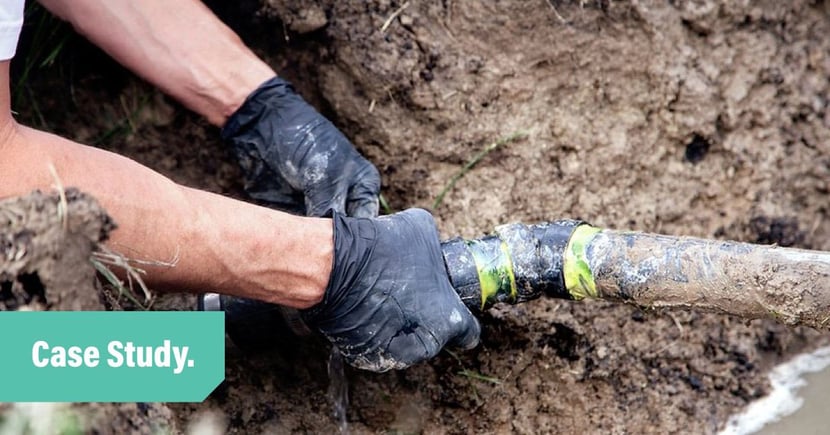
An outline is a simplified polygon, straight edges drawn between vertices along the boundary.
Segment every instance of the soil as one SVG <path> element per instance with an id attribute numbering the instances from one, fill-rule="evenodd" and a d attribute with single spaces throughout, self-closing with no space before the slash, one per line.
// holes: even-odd
<path id="1" fill-rule="evenodd" d="M 735 2 L 707 0 L 666 2 L 521 0 L 416 2 L 264 0 L 215 8 L 250 45 L 336 123 L 383 173 L 383 194 L 393 211 L 413 206 L 428 207 L 460 167 L 485 146 L 520 130 L 528 136 L 492 151 L 434 208 L 443 236 L 479 236 L 499 223 L 581 218 L 598 226 L 830 250 L 827 197 L 830 187 L 830 5 L 827 1 Z M 767 391 L 765 372 L 779 360 L 828 342 L 828 337 L 813 330 L 697 312 L 648 310 L 606 303 L 539 300 L 518 306 L 495 309 L 483 316 L 482 344 L 473 352 L 449 353 L 405 371 L 381 374 L 350 371 L 351 401 L 347 417 L 352 432 L 503 433 L 712 433 L 725 423 L 729 415 Z M 78 38 L 70 38 L 55 67 L 35 70 L 14 106 L 23 122 L 127 155 L 185 184 L 244 198 L 239 170 L 218 139 L 218 131 L 121 69 Z M 207 410 L 223 416 L 229 433 L 336 432 L 326 395 L 325 349 L 317 343 L 252 357 L 229 345 L 226 380 L 205 403 L 158 405 L 137 404 L 112 423 L 100 420 L 99 432 L 150 431 L 147 421 L 165 420 L 175 432 Z M 193 297 L 175 297 L 162 307 L 190 309 Z"/>
<path id="2" fill-rule="evenodd" d="M 95 271 L 89 259 L 100 243 L 104 241 L 113 227 L 112 220 L 93 198 L 74 189 L 69 189 L 62 194 L 34 192 L 28 196 L 0 200 L 0 259 L 0 310 L 40 310 L 54 308 L 69 310 L 93 310 L 103 308 L 100 300 Z"/>

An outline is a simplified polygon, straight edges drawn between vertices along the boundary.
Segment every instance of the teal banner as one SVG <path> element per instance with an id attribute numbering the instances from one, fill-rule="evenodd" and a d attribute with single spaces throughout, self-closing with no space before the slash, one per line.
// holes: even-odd
<path id="1" fill-rule="evenodd" d="M 0 373 L 4 374 L 0 389 L 1 402 L 201 402 L 224 380 L 224 359 L 225 353 L 224 312 L 90 312 L 0 312 Z"/>

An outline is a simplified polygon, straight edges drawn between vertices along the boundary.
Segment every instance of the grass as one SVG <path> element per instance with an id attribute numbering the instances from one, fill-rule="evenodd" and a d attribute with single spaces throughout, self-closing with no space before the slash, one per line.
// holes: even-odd
<path id="1" fill-rule="evenodd" d="M 460 371 L 459 370 L 458 374 L 475 380 L 491 383 L 495 385 L 501 385 L 501 380 L 497 378 L 485 375 L 478 372 L 466 369 L 464 369 Z"/>
<path id="2" fill-rule="evenodd" d="M 465 377 L 471 379 L 490 383 L 496 385 L 500 385 L 502 381 L 498 378 L 486 375 L 476 371 L 468 369 L 464 363 L 458 355 L 452 351 L 447 349 L 443 349 L 457 361 L 462 368 L 457 374 Z"/>
<path id="3" fill-rule="evenodd" d="M 437 209 L 442 203 L 447 193 L 452 190 L 458 181 L 462 178 L 470 171 L 483 159 L 491 152 L 505 145 L 527 137 L 527 133 L 522 131 L 518 131 L 503 137 L 488 145 L 482 150 L 473 156 L 450 180 L 440 192 L 435 199 L 432 206 L 433 209 Z"/>
<path id="4" fill-rule="evenodd" d="M 95 268 L 112 287 L 118 291 L 119 296 L 125 297 L 142 310 L 149 310 L 155 300 L 154 296 L 145 283 L 142 277 L 146 275 L 146 271 L 138 266 L 145 265 L 167 267 L 175 266 L 178 260 L 178 252 L 172 260 L 167 262 L 157 261 L 149 261 L 132 259 L 111 250 L 103 245 L 99 245 L 98 250 L 93 253 L 90 260 Z M 126 283 L 116 275 L 113 269 L 123 271 Z M 144 299 L 144 304 L 139 300 Z"/>
<path id="5" fill-rule="evenodd" d="M 133 285 L 133 281 L 137 281 L 145 292 L 145 297 L 149 293 L 141 278 L 142 271 L 132 269 L 126 261 L 118 263 L 125 265 L 124 267 L 131 271 L 127 272 L 128 280 L 128 287 L 123 283 L 110 268 L 114 264 L 109 260 L 99 258 L 100 254 L 96 252 L 90 260 L 96 270 L 111 286 L 117 290 L 119 295 L 125 297 L 137 306 L 143 310 L 149 310 L 151 303 L 145 305 L 139 302 L 138 298 L 134 292 Z"/>
<path id="6" fill-rule="evenodd" d="M 458 375 L 469 379 L 468 384 L 473 399 L 476 404 L 481 404 L 482 400 L 474 381 L 485 382 L 494 385 L 499 385 L 502 383 L 501 379 L 483 374 L 477 371 L 469 369 L 457 354 L 450 350 L 445 348 L 444 351 L 455 359 L 457 363 L 461 366 L 461 370 L 456 373 Z"/>
<path id="7" fill-rule="evenodd" d="M 130 93 L 131 97 L 128 99 L 123 93 L 120 97 L 119 100 L 123 113 L 123 117 L 112 122 L 112 126 L 95 138 L 91 140 L 91 145 L 103 145 L 109 143 L 113 138 L 125 137 L 135 133 L 138 129 L 136 119 L 142 110 L 146 107 L 153 95 L 151 91 L 145 92 L 141 92 L 137 89 Z"/>
<path id="8" fill-rule="evenodd" d="M 131 259 L 113 251 L 100 243 L 90 259 L 93 266 L 104 278 L 111 285 L 117 290 L 119 295 L 127 298 L 142 310 L 149 310 L 154 300 L 151 292 L 144 282 L 142 276 L 147 273 L 142 269 L 137 267 L 132 263 L 171 267 L 177 261 L 178 255 L 170 262 L 143 261 Z M 53 187 L 58 193 L 59 199 L 57 206 L 58 219 L 64 231 L 68 231 L 68 204 L 64 186 L 54 165 L 49 163 L 48 167 L 54 182 Z M 127 280 L 126 286 L 117 276 L 111 268 L 122 269 Z M 146 305 L 139 301 L 135 288 L 136 284 L 141 290 Z"/>
<path id="9" fill-rule="evenodd" d="M 53 66 L 74 34 L 68 25 L 48 12 L 41 6 L 35 2 L 30 2 L 26 8 L 24 21 L 27 27 L 31 26 L 33 32 L 30 45 L 25 53 L 18 51 L 16 59 L 23 62 L 22 69 L 13 86 L 13 101 L 20 102 L 25 97 L 35 114 L 42 129 L 49 129 L 32 93 L 27 84 L 35 70 Z"/>
<path id="10" fill-rule="evenodd" d="M 67 214 L 68 208 L 68 204 L 63 183 L 57 173 L 55 166 L 50 161 L 48 168 L 53 179 L 54 183 L 53 187 L 58 191 L 59 197 L 59 202 L 57 208 L 58 218 L 61 223 L 61 227 L 65 232 L 68 228 L 68 218 Z"/>
<path id="11" fill-rule="evenodd" d="M 410 5 L 410 1 L 406 1 L 404 4 L 397 9 L 387 18 L 383 24 L 380 29 L 380 33 L 385 33 L 386 31 L 395 19 Z"/>
<path id="12" fill-rule="evenodd" d="M 50 114 L 73 109 L 46 107 L 42 96 L 38 94 L 41 88 L 38 78 L 40 75 L 49 80 L 57 79 L 67 83 L 71 102 L 75 104 L 72 74 L 75 62 L 70 60 L 74 46 L 73 39 L 76 35 L 71 26 L 50 13 L 36 2 L 29 2 L 26 7 L 24 21 L 24 30 L 21 39 L 21 44 L 14 61 L 14 81 L 12 87 L 13 107 L 26 109 L 21 111 L 24 115 L 23 121 L 41 130 L 53 132 L 56 124 L 49 122 Z M 115 114 L 104 113 L 109 118 L 98 134 L 87 140 L 89 144 L 98 146 L 107 144 L 114 139 L 134 134 L 138 127 L 136 120 L 139 114 L 149 101 L 153 93 L 144 93 L 137 91 L 130 95 L 125 94 L 120 97 L 121 111 L 114 106 Z M 57 68 L 56 73 L 37 73 L 48 68 Z"/>
<path id="13" fill-rule="evenodd" d="M 383 194 L 380 194 L 378 200 L 379 198 L 379 203 L 382 213 L 387 215 L 395 213 L 394 212 L 394 211 L 390 206 Z"/>

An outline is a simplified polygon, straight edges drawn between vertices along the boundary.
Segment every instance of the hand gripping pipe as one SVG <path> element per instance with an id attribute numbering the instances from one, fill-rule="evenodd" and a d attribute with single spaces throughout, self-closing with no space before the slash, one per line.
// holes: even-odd
<path id="1" fill-rule="evenodd" d="M 561 220 L 537 225 L 512 224 L 499 226 L 492 235 L 473 240 L 456 238 L 441 243 L 449 279 L 465 304 L 477 314 L 499 303 L 517 304 L 543 296 L 575 300 L 595 298 L 625 302 L 648 308 L 687 308 L 729 314 L 748 319 L 770 317 L 789 325 L 805 325 L 820 329 L 830 329 L 830 253 L 752 244 L 601 229 L 575 220 Z M 235 342 L 256 340 L 262 331 L 290 330 L 296 335 L 308 334 L 308 330 L 296 314 L 272 305 L 235 298 L 205 295 L 200 305 L 202 309 L 221 309 L 227 312 L 228 331 Z"/>

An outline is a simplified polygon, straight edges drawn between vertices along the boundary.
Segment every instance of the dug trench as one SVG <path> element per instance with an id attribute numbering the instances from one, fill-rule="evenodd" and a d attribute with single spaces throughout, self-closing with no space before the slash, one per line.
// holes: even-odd
<path id="1" fill-rule="evenodd" d="M 265 0 L 215 6 L 217 11 L 262 56 L 340 127 L 382 172 L 384 197 L 392 211 L 414 206 L 431 208 L 438 193 L 471 157 L 489 144 L 519 131 L 527 136 L 490 152 L 433 209 L 443 236 L 477 237 L 500 223 L 546 221 L 564 217 L 584 219 L 598 226 L 830 250 L 827 196 L 830 191 L 830 13 L 827 1 L 759 2 L 508 1 L 492 2 L 449 0 L 438 2 Z M 648 310 L 606 303 L 539 300 L 522 305 L 498 308 L 482 316 L 482 344 L 471 352 L 449 353 L 405 371 L 382 374 L 348 371 L 352 394 L 347 416 L 352 432 L 503 433 L 714 433 L 733 413 L 768 390 L 765 374 L 776 362 L 828 342 L 826 334 L 764 320 L 751 321 L 697 312 Z M 243 198 L 241 175 L 215 129 L 127 73 L 71 34 L 51 68 L 34 67 L 14 104 L 22 122 L 129 156 L 184 184 Z M 326 395 L 325 351 L 319 344 L 310 344 L 252 357 L 229 345 L 226 381 L 202 404 L 95 405 L 77 408 L 93 417 L 98 433 L 152 433 L 161 426 L 181 431 L 204 411 L 219 414 L 230 433 L 335 432 Z M 193 296 L 162 297 L 156 308 L 191 309 Z"/>

